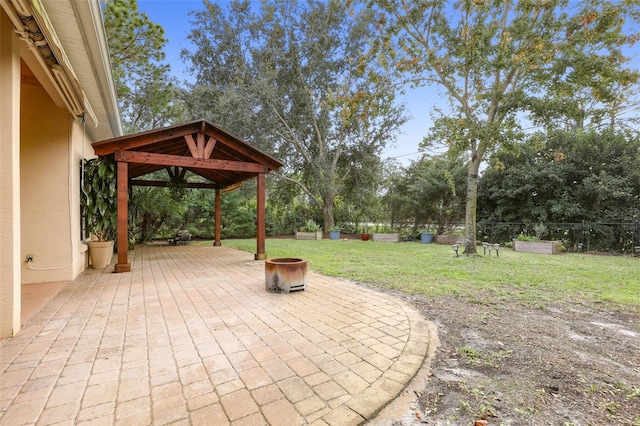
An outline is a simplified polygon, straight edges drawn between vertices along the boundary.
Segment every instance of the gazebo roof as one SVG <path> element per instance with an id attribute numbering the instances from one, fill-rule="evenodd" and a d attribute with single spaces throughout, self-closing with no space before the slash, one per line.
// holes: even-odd
<path id="1" fill-rule="evenodd" d="M 221 189 L 228 188 L 263 173 L 279 170 L 283 165 L 280 161 L 256 148 L 229 132 L 205 120 L 199 120 L 97 142 L 92 145 L 98 157 L 114 154 L 116 161 L 127 162 L 129 179 L 134 179 L 158 170 L 168 169 L 170 175 L 177 172 L 178 167 L 182 168 L 182 175 L 187 170 L 205 178 L 212 183 L 212 187 Z M 171 167 L 175 168 L 175 172 L 171 172 Z"/>

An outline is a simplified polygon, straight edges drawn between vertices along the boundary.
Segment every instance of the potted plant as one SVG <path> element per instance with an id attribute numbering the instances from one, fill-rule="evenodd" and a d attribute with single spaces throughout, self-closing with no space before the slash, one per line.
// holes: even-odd
<path id="1" fill-rule="evenodd" d="M 309 219 L 296 234 L 296 239 L 305 240 L 322 240 L 322 232 L 321 228 L 313 219 Z"/>
<path id="2" fill-rule="evenodd" d="M 421 243 L 426 244 L 432 243 L 434 235 L 436 235 L 436 231 L 430 228 L 419 230 L 420 234 Z"/>
<path id="3" fill-rule="evenodd" d="M 330 229 L 329 234 L 331 240 L 337 240 L 341 237 L 340 236 L 341 229 L 335 227 Z"/>
<path id="4" fill-rule="evenodd" d="M 110 158 L 98 158 L 83 161 L 82 189 L 82 210 L 91 239 L 88 243 L 91 262 L 92 267 L 98 269 L 106 267 L 111 261 L 117 226 L 117 204 L 116 171 L 115 164 Z"/>
<path id="5" fill-rule="evenodd" d="M 364 229 L 362 233 L 360 234 L 362 242 L 363 241 L 367 241 L 370 239 L 370 235 L 368 231 L 368 224 L 365 223 Z"/>

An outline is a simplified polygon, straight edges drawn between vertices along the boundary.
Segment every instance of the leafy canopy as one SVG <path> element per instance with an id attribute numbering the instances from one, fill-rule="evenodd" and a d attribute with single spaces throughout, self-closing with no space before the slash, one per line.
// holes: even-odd
<path id="1" fill-rule="evenodd" d="M 192 89 L 197 95 L 190 102 L 190 108 L 237 133 L 252 143 L 272 153 L 287 165 L 281 177 L 296 184 L 306 199 L 322 209 L 325 229 L 330 229 L 334 224 L 333 205 L 337 196 L 343 192 L 349 176 L 365 168 L 351 167 L 357 163 L 375 163 L 380 151 L 394 136 L 394 132 L 404 120 L 400 108 L 395 105 L 395 94 L 383 72 L 375 63 L 365 61 L 363 55 L 373 35 L 371 24 L 374 15 L 366 9 L 355 11 L 346 8 L 341 1 L 282 2 L 278 1 L 264 1 L 259 4 L 236 0 L 224 7 L 206 0 L 204 11 L 194 12 L 193 28 L 189 37 L 196 47 L 193 52 L 183 51 L 184 57 L 190 61 L 195 83 Z M 361 180 L 371 182 L 368 177 Z"/>
<path id="2" fill-rule="evenodd" d="M 137 0 L 107 0 L 103 6 L 103 15 L 112 66 L 120 108 L 126 133 L 134 133 L 168 125 L 181 120 L 184 116 L 182 104 L 179 100 L 179 91 L 170 77 L 170 65 L 163 62 L 165 58 L 164 48 L 168 40 L 164 36 L 164 29 L 158 24 L 153 23 L 146 14 L 138 10 Z"/>
<path id="3" fill-rule="evenodd" d="M 501 151 L 491 158 L 489 167 L 482 176 L 480 188 L 481 215 L 486 221 L 509 222 L 545 223 L 623 222 L 638 218 L 640 201 L 640 139 L 624 133 L 605 130 L 601 132 L 592 131 L 582 132 L 558 131 L 547 134 L 535 134 L 519 147 L 518 151 Z"/>

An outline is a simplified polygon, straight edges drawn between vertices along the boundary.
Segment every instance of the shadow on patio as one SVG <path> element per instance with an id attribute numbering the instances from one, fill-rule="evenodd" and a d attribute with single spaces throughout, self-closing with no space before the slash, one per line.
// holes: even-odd
<path id="1" fill-rule="evenodd" d="M 180 246 L 139 246 L 132 252 L 133 272 L 112 275 L 113 265 L 102 271 L 88 270 L 64 288 L 10 340 L 0 347 L 0 424 L 54 424 L 60 422 L 102 424 L 167 424 L 179 421 L 186 424 L 359 424 L 372 416 L 401 392 L 423 363 L 430 340 L 428 323 L 418 312 L 399 299 L 334 278 L 326 277 L 309 271 L 307 291 L 288 294 L 271 294 L 264 289 L 264 261 L 254 261 L 252 254 L 225 247 Z"/>

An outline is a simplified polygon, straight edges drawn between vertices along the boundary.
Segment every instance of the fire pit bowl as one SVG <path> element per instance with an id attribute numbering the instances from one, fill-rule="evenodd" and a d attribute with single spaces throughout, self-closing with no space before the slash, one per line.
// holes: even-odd
<path id="1" fill-rule="evenodd" d="M 306 289 L 307 261 L 303 259 L 295 258 L 278 258 L 265 260 L 265 287 L 268 292 L 277 293 L 288 293 L 293 291 Z"/>

